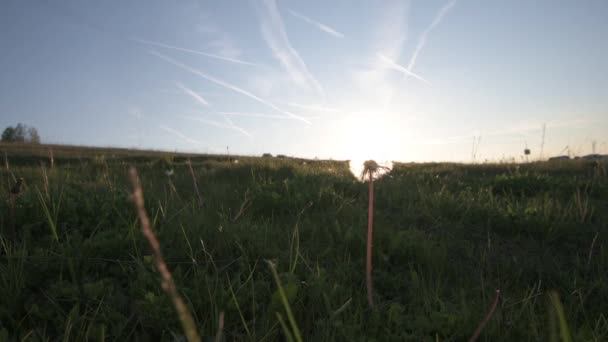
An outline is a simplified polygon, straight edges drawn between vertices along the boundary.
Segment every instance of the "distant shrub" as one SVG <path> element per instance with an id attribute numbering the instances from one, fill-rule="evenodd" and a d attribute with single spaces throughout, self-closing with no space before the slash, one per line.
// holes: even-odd
<path id="1" fill-rule="evenodd" d="M 40 144 L 40 137 L 36 128 L 27 126 L 23 124 L 19 123 L 14 127 L 10 126 L 5 129 L 2 134 L 1 139 L 2 142 L 14 142 L 25 143 Z"/>

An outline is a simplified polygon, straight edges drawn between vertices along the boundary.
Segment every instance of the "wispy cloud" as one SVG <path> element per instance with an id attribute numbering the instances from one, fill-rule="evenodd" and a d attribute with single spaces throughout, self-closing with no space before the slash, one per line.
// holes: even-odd
<path id="1" fill-rule="evenodd" d="M 242 52 L 233 42 L 228 36 L 223 33 L 220 36 L 213 39 L 206 45 L 214 51 L 221 56 L 226 58 L 240 60 L 240 55 L 241 57 Z"/>
<path id="2" fill-rule="evenodd" d="M 340 110 L 336 108 L 327 107 L 318 105 L 307 105 L 290 102 L 289 105 L 293 107 L 311 111 L 324 112 L 330 112 L 335 113 L 340 112 Z"/>
<path id="3" fill-rule="evenodd" d="M 425 45 L 429 34 L 436 26 L 438 26 L 448 12 L 453 8 L 456 3 L 456 0 L 450 0 L 447 4 L 442 7 L 435 16 L 431 24 L 422 34 L 417 45 L 408 65 L 407 70 L 412 70 L 415 65 L 418 56 L 420 52 Z"/>
<path id="4" fill-rule="evenodd" d="M 193 139 L 185 135 L 181 132 L 165 125 L 158 125 L 158 129 L 159 128 L 176 136 L 187 142 L 198 145 L 203 145 L 204 143 L 195 139 Z"/>
<path id="5" fill-rule="evenodd" d="M 403 73 L 407 76 L 411 76 L 425 83 L 430 86 L 432 85 L 430 82 L 418 75 L 412 72 L 412 71 L 401 65 L 392 60 L 380 53 L 376 54 L 380 60 L 385 63 L 393 69 Z"/>
<path id="6" fill-rule="evenodd" d="M 173 50 L 191 53 L 204 56 L 211 58 L 230 62 L 239 64 L 252 66 L 256 66 L 256 64 L 238 59 L 200 51 L 187 48 L 180 47 L 153 41 L 136 38 L 132 38 L 130 39 L 141 44 L 152 46 L 160 47 Z"/>
<path id="7" fill-rule="evenodd" d="M 198 102 L 204 106 L 207 107 L 209 106 L 209 102 L 202 97 L 191 89 L 185 86 L 180 83 L 176 82 L 176 86 L 180 89 L 185 93 L 190 96 Z"/>
<path id="8" fill-rule="evenodd" d="M 128 114 L 137 119 L 140 120 L 145 117 L 140 107 L 130 107 L 128 111 Z"/>
<path id="9" fill-rule="evenodd" d="M 344 38 L 344 34 L 330 27 L 312 19 L 297 12 L 290 9 L 288 9 L 288 12 L 292 15 L 314 26 L 320 30 L 328 34 L 337 38 Z"/>
<path id="10" fill-rule="evenodd" d="M 277 119 L 281 119 L 294 120 L 294 118 L 282 115 L 278 115 L 262 113 L 258 113 L 238 112 L 220 112 L 218 113 L 227 116 L 238 116 L 243 117 L 260 118 Z M 307 116 L 306 119 L 316 119 L 319 117 L 313 116 Z"/>
<path id="11" fill-rule="evenodd" d="M 478 130 L 472 131 L 468 134 L 447 137 L 433 138 L 421 141 L 422 144 L 437 145 L 442 145 L 463 142 L 467 143 L 471 138 L 475 136 L 488 138 L 509 136 L 523 138 L 532 136 L 535 137 L 539 135 L 545 124 L 547 129 L 582 129 L 598 123 L 598 121 L 586 118 L 578 118 L 576 119 L 570 119 L 547 121 L 545 122 L 537 120 L 531 121 L 525 121 L 508 125 L 503 128 L 492 130 Z"/>
<path id="12" fill-rule="evenodd" d="M 243 128 L 239 126 L 236 125 L 228 116 L 222 115 L 224 119 L 228 124 L 230 128 L 241 133 L 242 134 L 250 138 L 253 138 L 253 136 L 247 131 Z"/>
<path id="13" fill-rule="evenodd" d="M 304 61 L 293 47 L 290 42 L 284 26 L 283 21 L 276 4 L 275 0 L 265 0 L 263 1 L 255 1 L 254 3 L 259 15 L 262 34 L 264 39 L 272 51 L 275 57 L 297 85 L 303 88 L 316 90 L 318 93 L 323 94 L 323 89 L 321 85 L 310 72 Z"/>
<path id="14" fill-rule="evenodd" d="M 221 122 L 198 117 L 185 117 L 188 119 L 201 123 L 219 128 L 234 130 L 250 138 L 254 137 L 250 133 L 241 127 L 236 125 L 228 118 L 224 117 L 226 123 Z"/>
<path id="15" fill-rule="evenodd" d="M 309 121 L 302 117 L 287 111 L 281 109 L 269 101 L 261 98 L 252 93 L 237 86 L 216 78 L 208 75 L 185 64 L 179 62 L 169 57 L 154 51 L 150 51 L 150 53 L 172 64 L 190 72 L 199 76 L 209 81 L 228 89 L 241 94 L 250 98 L 272 109 L 285 115 L 293 118 L 308 124 L 312 124 Z"/>
<path id="16" fill-rule="evenodd" d="M 374 29 L 372 51 L 379 53 L 393 60 L 398 60 L 407 37 L 408 31 L 407 18 L 409 14 L 409 3 L 405 1 L 384 1 L 385 6 L 383 6 L 374 21 L 378 24 Z M 358 97 L 358 101 L 365 104 L 370 105 L 382 111 L 389 107 L 395 93 L 394 87 L 391 81 L 387 79 L 387 74 L 391 71 L 391 67 L 381 60 L 374 53 L 368 63 L 370 65 L 366 68 L 359 68 L 352 73 L 354 84 L 358 89 L 361 92 Z"/>

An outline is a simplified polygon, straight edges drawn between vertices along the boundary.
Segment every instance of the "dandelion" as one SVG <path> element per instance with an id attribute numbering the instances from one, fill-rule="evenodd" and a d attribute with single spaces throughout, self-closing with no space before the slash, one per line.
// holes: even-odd
<path id="1" fill-rule="evenodd" d="M 373 196 L 374 192 L 373 183 L 373 179 L 389 169 L 388 167 L 378 165 L 374 160 L 369 160 L 364 162 L 364 168 L 361 175 L 362 180 L 369 179 L 369 191 L 368 214 L 368 229 L 367 242 L 366 265 L 366 279 L 368 303 L 373 308 L 373 301 L 372 274 L 371 276 L 372 268 L 372 248 L 373 226 Z"/>

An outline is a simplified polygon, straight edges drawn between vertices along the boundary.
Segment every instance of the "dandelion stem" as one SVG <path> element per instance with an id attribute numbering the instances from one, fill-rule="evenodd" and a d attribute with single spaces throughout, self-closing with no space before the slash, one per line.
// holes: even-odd
<path id="1" fill-rule="evenodd" d="M 367 294 L 368 302 L 371 308 L 374 306 L 373 299 L 372 270 L 372 249 L 373 227 L 373 202 L 374 198 L 373 177 L 372 173 L 369 173 L 369 192 L 368 215 L 368 229 L 367 242 L 366 265 L 366 272 Z"/>

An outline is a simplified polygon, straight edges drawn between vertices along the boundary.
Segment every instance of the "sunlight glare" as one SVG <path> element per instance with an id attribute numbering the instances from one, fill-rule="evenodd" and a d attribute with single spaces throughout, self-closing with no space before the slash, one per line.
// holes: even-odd
<path id="1" fill-rule="evenodd" d="M 363 163 L 367 160 L 373 159 L 380 165 L 388 167 L 392 167 L 392 161 L 398 157 L 398 135 L 395 130 L 395 126 L 388 121 L 386 115 L 374 114 L 355 114 L 345 119 L 339 136 L 342 143 L 343 154 L 350 160 L 350 169 L 354 176 L 360 179 L 361 173 L 363 169 Z"/>

